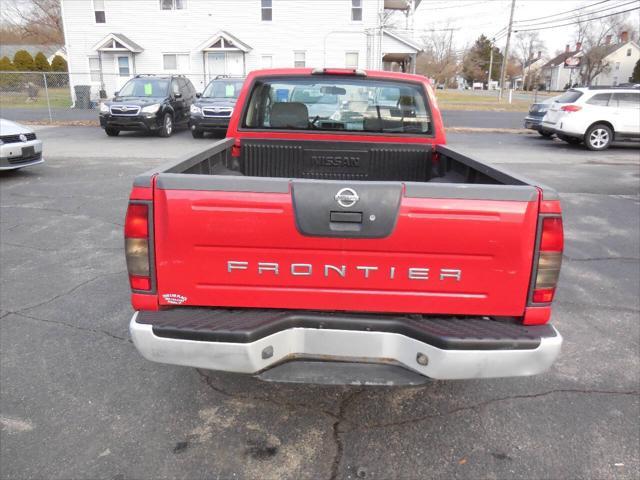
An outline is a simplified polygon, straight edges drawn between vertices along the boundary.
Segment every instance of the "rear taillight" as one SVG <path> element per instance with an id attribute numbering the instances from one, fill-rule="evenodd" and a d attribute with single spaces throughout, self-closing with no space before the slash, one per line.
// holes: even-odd
<path id="1" fill-rule="evenodd" d="M 151 290 L 151 279 L 149 255 L 149 209 L 147 204 L 130 203 L 128 207 L 125 222 L 125 250 L 127 266 L 131 288 L 134 290 Z"/>
<path id="2" fill-rule="evenodd" d="M 235 139 L 234 143 L 231 148 L 231 156 L 234 158 L 239 158 L 241 153 L 241 143 L 240 139 Z"/>
<path id="3" fill-rule="evenodd" d="M 577 105 L 565 105 L 561 107 L 561 110 L 567 112 L 576 112 L 581 110 L 583 108 Z"/>
<path id="4" fill-rule="evenodd" d="M 537 271 L 532 299 L 534 303 L 549 303 L 553 301 L 561 266 L 564 240 L 562 218 L 560 217 L 543 217 Z"/>

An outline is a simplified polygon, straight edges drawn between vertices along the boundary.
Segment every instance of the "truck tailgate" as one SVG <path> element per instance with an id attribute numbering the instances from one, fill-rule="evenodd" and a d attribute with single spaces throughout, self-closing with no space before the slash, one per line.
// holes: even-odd
<path id="1" fill-rule="evenodd" d="M 155 265 L 159 303 L 166 305 L 247 307 L 472 315 L 519 316 L 524 313 L 532 268 L 538 211 L 538 190 L 533 186 L 421 184 L 394 182 L 315 181 L 162 174 L 156 177 L 154 196 Z M 346 207 L 338 205 L 336 194 L 346 188 L 357 192 L 357 203 Z"/>

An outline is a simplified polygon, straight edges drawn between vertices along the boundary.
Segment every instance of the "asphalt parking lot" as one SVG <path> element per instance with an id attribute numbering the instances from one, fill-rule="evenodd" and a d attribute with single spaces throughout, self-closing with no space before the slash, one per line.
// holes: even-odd
<path id="1" fill-rule="evenodd" d="M 566 339 L 561 356 L 550 372 L 531 378 L 436 382 L 412 388 L 340 387 L 270 384 L 248 377 L 150 363 L 138 355 L 127 335 L 131 311 L 121 228 L 133 176 L 212 141 L 194 140 L 184 131 L 169 139 L 126 134 L 110 139 L 97 127 L 48 127 L 37 130 L 45 144 L 46 164 L 0 175 L 0 478 L 113 479 L 204 478 L 208 479 L 455 478 L 595 478 L 637 479 L 640 475 L 640 299 L 640 149 L 620 146 L 597 153 L 531 135 L 495 134 L 450 134 L 448 144 L 480 159 L 496 163 L 555 187 L 562 195 L 566 241 L 565 255 L 553 322 Z"/>

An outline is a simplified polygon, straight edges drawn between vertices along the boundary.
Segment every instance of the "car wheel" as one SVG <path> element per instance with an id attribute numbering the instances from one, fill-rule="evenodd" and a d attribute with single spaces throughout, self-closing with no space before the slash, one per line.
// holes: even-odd
<path id="1" fill-rule="evenodd" d="M 118 136 L 120 132 L 120 130 L 113 128 L 105 128 L 105 131 L 108 136 Z"/>
<path id="2" fill-rule="evenodd" d="M 538 132 L 542 137 L 547 138 L 551 138 L 553 134 L 553 132 L 545 131 L 538 131 Z"/>
<path id="3" fill-rule="evenodd" d="M 171 136 L 171 135 L 173 131 L 173 118 L 171 114 L 167 113 L 166 113 L 163 118 L 163 124 L 159 131 L 159 136 L 166 138 Z"/>
<path id="4" fill-rule="evenodd" d="M 200 130 L 192 130 L 192 134 L 193 138 L 200 139 L 202 139 L 204 136 L 204 132 Z"/>
<path id="5" fill-rule="evenodd" d="M 589 128 L 584 137 L 585 146 L 590 150 L 598 151 L 608 149 L 613 139 L 613 132 L 609 127 L 603 124 L 597 124 Z"/>

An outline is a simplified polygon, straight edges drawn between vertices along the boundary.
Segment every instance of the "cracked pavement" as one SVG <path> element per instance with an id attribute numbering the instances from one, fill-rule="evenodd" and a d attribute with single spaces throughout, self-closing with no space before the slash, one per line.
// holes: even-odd
<path id="1" fill-rule="evenodd" d="M 169 140 L 128 134 L 109 139 L 97 128 L 59 127 L 38 130 L 45 143 L 46 164 L 0 176 L 0 478 L 109 479 L 242 479 L 601 478 L 634 479 L 640 477 L 640 299 L 640 150 L 624 147 L 598 153 L 528 135 L 482 134 L 450 134 L 450 146 L 558 188 L 563 201 L 566 248 L 553 321 L 565 338 L 562 354 L 550 372 L 530 378 L 436 382 L 417 387 L 392 388 L 270 384 L 245 376 L 149 363 L 137 354 L 126 330 L 131 315 L 121 226 L 133 176 L 201 145 L 184 131 Z"/>

